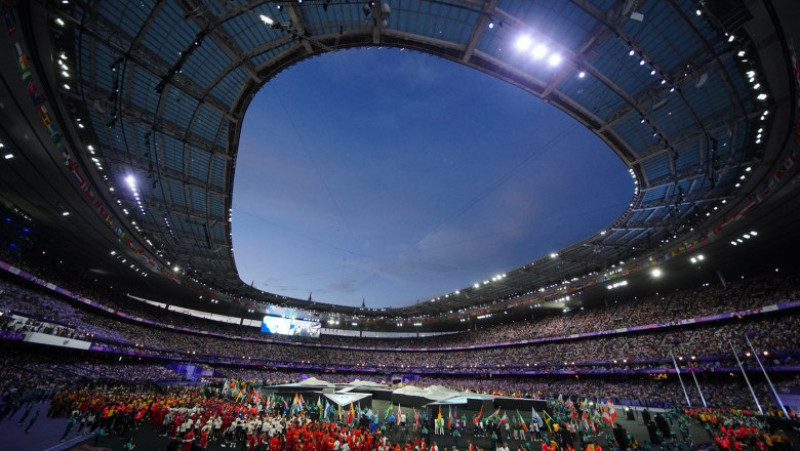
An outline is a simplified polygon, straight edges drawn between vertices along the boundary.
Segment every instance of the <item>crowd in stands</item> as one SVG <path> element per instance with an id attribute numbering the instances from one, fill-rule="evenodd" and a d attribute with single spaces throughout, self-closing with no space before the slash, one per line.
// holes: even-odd
<path id="1" fill-rule="evenodd" d="M 686 395 L 693 406 L 702 406 L 704 401 L 709 406 L 755 409 L 755 403 L 740 373 L 720 373 L 700 374 L 697 382 L 703 395 L 702 399 L 691 375 L 686 372 L 683 376 L 686 394 L 677 378 L 665 374 L 635 375 L 608 377 L 576 374 L 569 376 L 505 376 L 495 375 L 482 377 L 433 375 L 422 375 L 417 379 L 406 380 L 406 385 L 430 386 L 439 385 L 462 392 L 539 399 L 546 399 L 561 394 L 577 399 L 611 399 L 626 405 L 686 405 Z M 0 400 L 10 393 L 36 388 L 42 393 L 49 393 L 53 387 L 79 385 L 88 381 L 110 381 L 172 383 L 183 381 L 184 377 L 167 368 L 167 362 L 154 359 L 146 359 L 70 352 L 54 349 L 34 355 L 22 350 L 5 350 L 0 371 Z M 210 368 L 214 376 L 256 381 L 268 385 L 297 382 L 306 377 L 314 377 L 332 383 L 349 383 L 356 379 L 393 386 L 387 375 L 340 372 L 281 371 L 262 367 L 218 366 Z M 757 396 L 764 407 L 774 409 L 773 397 L 762 375 L 752 372 L 750 378 Z M 800 376 L 789 374 L 773 374 L 773 381 L 778 388 L 800 386 Z M 200 380 L 187 381 L 196 384 Z"/>
<path id="2" fill-rule="evenodd" d="M 0 279 L 0 330 L 18 332 L 39 332 L 61 337 L 85 339 L 115 354 L 169 358 L 214 364 L 230 363 L 219 370 L 237 377 L 277 381 L 293 379 L 293 367 L 309 373 L 339 367 L 340 373 L 324 375 L 345 382 L 353 376 L 383 382 L 389 373 L 406 371 L 422 374 L 428 384 L 432 380 L 456 389 L 511 394 L 571 393 L 588 398 L 612 395 L 616 398 L 661 403 L 682 403 L 688 395 L 693 405 L 703 404 L 696 389 L 684 392 L 674 376 L 654 380 L 641 373 L 664 373 L 673 368 L 671 355 L 675 356 L 683 371 L 719 374 L 699 382 L 706 402 L 710 405 L 752 406 L 752 398 L 739 376 L 723 379 L 729 373 L 738 373 L 731 349 L 732 343 L 746 366 L 757 370 L 757 365 L 743 338 L 747 334 L 764 365 L 780 370 L 798 365 L 800 357 L 800 309 L 732 318 L 728 320 L 581 339 L 565 339 L 565 335 L 660 323 L 732 311 L 755 310 L 763 306 L 797 299 L 799 282 L 797 274 L 739 282 L 725 287 L 708 287 L 688 292 L 677 292 L 574 312 L 441 337 L 432 338 L 374 339 L 323 336 L 316 342 L 263 335 L 254 328 L 220 323 L 170 312 L 137 301 L 127 300 L 123 311 L 158 323 L 187 328 L 189 333 L 112 315 L 34 286 L 24 285 L 10 278 Z M 73 362 L 55 365 L 64 376 L 90 378 L 123 376 L 145 380 L 181 380 L 179 376 L 159 363 Z M 436 375 L 450 372 L 492 375 L 491 379 L 448 378 Z M 595 372 L 617 374 L 636 371 L 641 375 L 621 378 L 585 377 Z M 758 397 L 769 400 L 766 383 L 754 383 Z M 555 373 L 575 375 L 559 380 L 542 376 Z M 544 342 L 525 344 L 524 340 L 547 338 Z M 422 351 L 418 349 L 435 343 L 438 347 Z M 25 364 L 18 362 L 9 370 L 13 380 L 13 369 Z M 376 369 L 381 373 L 370 377 L 368 370 Z M 514 345 L 495 345 L 504 342 L 523 343 Z M 401 348 L 393 352 L 375 348 Z M 481 346 L 459 350 L 450 347 Z M 529 371 L 526 377 L 514 376 Z"/>
<path id="3" fill-rule="evenodd" d="M 795 294 L 785 282 L 787 278 L 777 282 L 767 279 L 723 290 L 715 289 L 701 292 L 703 302 L 692 302 L 680 311 L 668 307 L 677 301 L 677 294 L 601 310 L 593 309 L 571 315 L 546 317 L 534 323 L 522 322 L 497 328 L 500 339 L 485 344 L 509 339 L 512 330 L 519 330 L 517 337 L 534 330 L 553 339 L 543 343 L 458 350 L 443 348 L 421 352 L 388 352 L 376 350 L 371 345 L 349 350 L 339 346 L 276 343 L 183 332 L 116 317 L 46 292 L 5 281 L 0 286 L 0 310 L 30 317 L 27 321 L 0 324 L 6 330 L 43 330 L 74 337 L 91 337 L 111 350 L 127 353 L 153 353 L 173 357 L 206 356 L 212 359 L 224 357 L 276 365 L 319 365 L 344 368 L 374 367 L 388 369 L 457 369 L 498 372 L 525 369 L 569 369 L 577 366 L 584 370 L 612 365 L 618 368 L 636 369 L 668 366 L 670 354 L 689 360 L 695 357 L 697 370 L 714 370 L 716 366 L 731 367 L 733 359 L 730 344 L 734 343 L 741 355 L 747 352 L 742 336 L 747 333 L 759 353 L 766 351 L 764 362 L 772 366 L 796 364 L 800 341 L 795 331 L 800 329 L 800 315 L 787 313 L 736 318 L 726 321 L 628 334 L 605 335 L 601 337 L 575 340 L 559 339 L 566 333 L 597 331 L 617 317 L 659 322 L 711 313 L 721 313 L 727 304 L 712 299 L 731 297 L 731 293 L 742 294 L 733 303 L 735 307 L 751 309 L 769 303 L 790 299 Z M 219 324 L 217 330 L 237 333 L 236 338 L 249 328 Z M 178 322 L 190 321 L 185 315 L 163 312 L 159 320 L 179 318 Z M 418 339 L 404 339 L 403 350 L 415 349 Z M 700 358 L 717 355 L 712 365 Z M 488 333 L 495 333 L 491 330 L 476 332 L 485 340 Z M 467 343 L 473 343 L 472 334 L 465 334 Z M 571 328 L 566 331 L 560 330 L 553 324 Z M 718 310 L 711 310 L 710 305 L 718 305 Z M 264 338 L 255 331 L 253 337 Z"/>

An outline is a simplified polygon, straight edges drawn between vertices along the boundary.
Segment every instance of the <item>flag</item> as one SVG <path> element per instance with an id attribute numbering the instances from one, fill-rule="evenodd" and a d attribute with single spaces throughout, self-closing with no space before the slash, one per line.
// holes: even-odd
<path id="1" fill-rule="evenodd" d="M 442 420 L 441 405 L 440 405 L 438 410 L 437 421 Z"/>
<path id="2" fill-rule="evenodd" d="M 341 404 L 338 404 L 337 402 L 338 412 L 338 418 L 340 422 L 342 419 L 342 417 Z"/>
<path id="3" fill-rule="evenodd" d="M 536 409 L 532 407 L 532 420 L 537 422 L 540 428 L 544 426 L 544 422 L 543 420 L 535 410 Z"/>
<path id="4" fill-rule="evenodd" d="M 480 421 L 482 414 L 483 405 L 481 407 L 478 414 L 475 418 L 473 422 L 474 425 L 477 425 Z"/>
<path id="5" fill-rule="evenodd" d="M 591 428 L 586 411 L 585 410 L 582 412 L 582 416 L 581 420 L 582 426 L 585 432 L 589 432 Z"/>
<path id="6" fill-rule="evenodd" d="M 526 432 L 529 432 L 528 427 L 524 419 L 520 413 L 519 410 L 516 410 L 517 416 L 518 414 L 518 419 L 521 424 L 522 429 Z"/>
<path id="7" fill-rule="evenodd" d="M 351 401 L 349 410 L 348 414 L 348 418 L 347 422 L 348 424 L 352 424 L 355 416 L 355 412 L 354 407 L 352 401 Z"/>
<path id="8" fill-rule="evenodd" d="M 507 412 L 504 412 L 504 413 L 500 421 L 501 425 L 503 423 L 506 423 L 508 420 Z"/>
<path id="9" fill-rule="evenodd" d="M 415 425 L 417 425 L 418 426 L 420 422 L 420 419 L 417 411 L 415 410 L 417 409 L 413 409 L 414 415 L 414 419 Z"/>
<path id="10" fill-rule="evenodd" d="M 402 414 L 401 407 L 400 403 L 398 406 L 398 412 L 396 422 L 399 425 L 401 423 L 400 418 Z"/>
<path id="11" fill-rule="evenodd" d="M 610 399 L 607 402 L 607 407 L 603 413 L 601 419 L 610 425 L 613 425 L 613 423 L 617 417 L 616 411 Z"/>
<path id="12" fill-rule="evenodd" d="M 451 407 L 452 406 L 448 405 L 448 429 L 451 429 L 452 427 L 452 414 Z"/>
<path id="13" fill-rule="evenodd" d="M 390 401 L 390 405 L 387 408 L 384 413 L 384 420 L 386 420 L 389 416 L 391 413 L 393 409 L 393 405 Z"/>
<path id="14" fill-rule="evenodd" d="M 552 424 L 553 421 L 551 416 L 545 411 L 543 409 L 543 412 L 546 417 L 544 420 L 544 423 L 550 433 L 553 431 Z"/>

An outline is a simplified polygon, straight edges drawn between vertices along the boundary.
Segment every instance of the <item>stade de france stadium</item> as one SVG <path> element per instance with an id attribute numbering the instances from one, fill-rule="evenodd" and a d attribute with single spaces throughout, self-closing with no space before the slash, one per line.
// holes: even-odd
<path id="1" fill-rule="evenodd" d="M 301 416 L 354 429 L 360 415 L 391 426 L 385 436 L 394 444 L 421 437 L 419 425 L 444 414 L 447 423 L 438 443 L 464 449 L 468 437 L 483 448 L 496 445 L 477 425 L 499 425 L 499 441 L 517 447 L 541 446 L 532 430 L 539 414 L 546 419 L 540 430 L 561 444 L 594 442 L 626 449 L 634 442 L 675 440 L 719 446 L 722 435 L 697 408 L 735 417 L 733 423 L 772 433 L 776 448 L 799 444 L 793 410 L 800 407 L 800 226 L 800 191 L 797 162 L 800 145 L 800 70 L 796 49 L 800 4 L 792 0 L 285 0 L 4 0 L 0 100 L 0 274 L 0 380 L 4 438 L 39 428 L 42 449 L 59 443 L 66 415 L 17 422 L 32 390 L 48 404 L 53 390 L 97 381 L 148 390 L 200 390 L 227 406 L 247 404 L 260 412 L 239 414 L 242 419 Z M 486 73 L 560 109 L 603 141 L 625 165 L 636 186 L 629 204 L 613 222 L 585 239 L 483 281 L 465 280 L 461 288 L 403 308 L 354 307 L 262 291 L 241 280 L 234 260 L 232 194 L 243 119 L 256 93 L 280 73 L 309 57 L 362 47 L 400 48 L 428 54 Z M 147 425 L 150 411 L 135 434 L 144 449 L 162 449 L 169 440 Z M 109 446 L 122 445 L 121 420 L 107 426 Z M 647 426 L 647 414 L 670 417 L 665 430 Z M 526 421 L 527 441 L 502 427 Z M 213 437 L 210 449 L 232 441 L 248 441 L 244 433 L 234 438 Z M 67 429 L 67 445 L 93 439 Z M 741 438 L 746 447 L 758 447 L 760 434 Z M 459 426 L 465 431 L 460 443 L 450 433 Z M 400 431 L 399 412 L 413 425 Z"/>

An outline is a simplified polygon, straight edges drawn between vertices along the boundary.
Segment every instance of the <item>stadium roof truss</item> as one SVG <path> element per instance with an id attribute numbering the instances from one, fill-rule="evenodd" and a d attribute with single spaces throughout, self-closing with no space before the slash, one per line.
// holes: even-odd
<path id="1" fill-rule="evenodd" d="M 96 184 L 117 186 L 106 198 L 124 220 L 132 235 L 167 268 L 179 263 L 189 277 L 231 293 L 249 290 L 236 273 L 231 239 L 231 199 L 240 128 L 247 106 L 259 89 L 279 72 L 306 58 L 346 48 L 377 46 L 418 50 L 471 67 L 508 82 L 564 110 L 603 139 L 628 167 L 637 187 L 627 210 L 604 231 L 561 251 L 556 258 L 545 257 L 508 273 L 504 280 L 479 289 L 467 287 L 434 308 L 456 308 L 508 298 L 584 274 L 656 248 L 708 219 L 715 207 L 736 196 L 740 176 L 762 156 L 759 118 L 770 104 L 757 96 L 770 93 L 767 86 L 752 87 L 759 69 L 752 43 L 737 31 L 749 12 L 743 7 L 730 7 L 723 13 L 689 0 L 439 0 L 345 1 L 185 0 L 85 1 L 53 2 L 49 17 L 62 19 L 66 26 L 50 25 L 55 55 L 61 55 L 78 75 L 75 87 L 58 91 L 66 106 L 89 125 L 78 132 L 82 146 L 92 145 L 96 153 L 75 152 Z M 139 199 L 132 197 L 123 182 L 129 175 L 136 179 Z M 519 37 L 528 36 L 533 44 L 522 52 Z"/>

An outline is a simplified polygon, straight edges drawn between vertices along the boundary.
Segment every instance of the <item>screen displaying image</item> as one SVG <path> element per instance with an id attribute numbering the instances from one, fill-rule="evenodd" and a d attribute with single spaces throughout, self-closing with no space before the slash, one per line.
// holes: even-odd
<path id="1" fill-rule="evenodd" d="M 308 321 L 268 316 L 265 316 L 262 321 L 261 331 L 267 333 L 298 336 L 315 337 L 319 337 L 321 326 L 319 322 Z"/>

